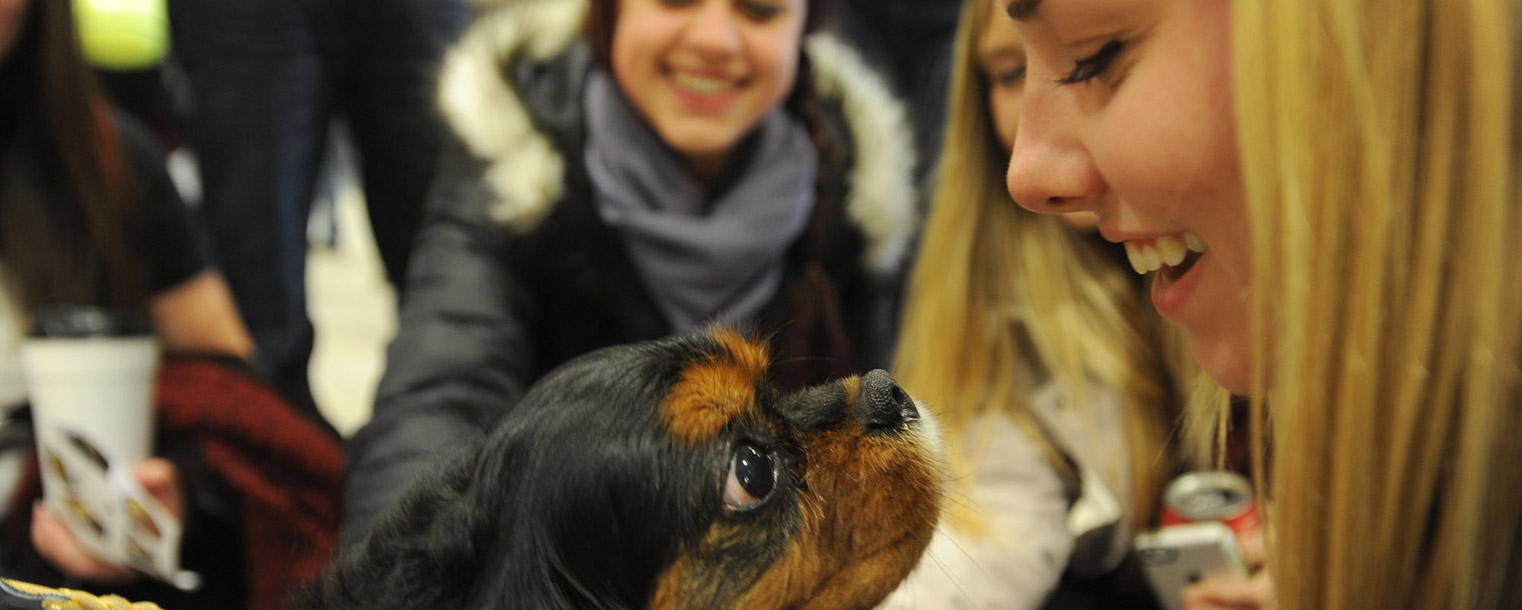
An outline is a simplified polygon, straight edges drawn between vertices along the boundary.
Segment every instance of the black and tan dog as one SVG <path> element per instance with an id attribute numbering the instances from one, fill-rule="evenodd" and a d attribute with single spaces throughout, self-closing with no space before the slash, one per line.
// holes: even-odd
<path id="1" fill-rule="evenodd" d="M 365 542 L 340 558 L 304 599 L 309 608 L 706 608 L 871 608 L 915 566 L 935 527 L 942 491 L 936 426 L 883 370 L 783 396 L 767 383 L 767 348 L 729 328 L 717 328 L 699 334 L 597 351 L 568 363 L 536 384 L 481 448 L 437 480 L 421 485 L 380 523 Z"/>

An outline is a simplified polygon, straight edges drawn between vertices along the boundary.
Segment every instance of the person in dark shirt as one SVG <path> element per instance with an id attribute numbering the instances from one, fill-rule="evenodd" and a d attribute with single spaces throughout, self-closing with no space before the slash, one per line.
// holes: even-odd
<path id="1" fill-rule="evenodd" d="M 234 363 L 247 363 L 255 350 L 221 274 L 209 264 L 208 246 L 163 170 L 163 152 L 147 129 L 106 104 L 81 56 L 69 3 L 50 0 L 0 0 L 0 267 L 0 407 L 4 414 L 2 454 L 20 460 L 1 459 L 5 513 L 0 528 L 0 574 L 45 585 L 110 590 L 175 606 L 241 608 L 254 592 L 244 566 L 248 512 L 257 511 L 216 466 L 203 450 L 210 443 L 229 439 L 253 448 L 255 437 L 234 435 L 220 439 L 188 435 L 162 405 L 186 403 L 202 424 L 234 407 L 247 417 L 288 422 L 279 433 L 329 440 L 333 478 L 337 479 L 337 442 L 274 399 L 259 401 L 259 384 L 249 380 L 246 394 L 221 393 L 198 402 L 178 400 L 185 388 L 168 387 L 159 376 L 159 437 L 155 455 L 130 470 L 139 483 L 186 526 L 180 554 L 184 565 L 205 577 L 202 590 L 189 595 L 86 553 L 60 516 L 35 500 L 38 492 L 26 413 L 27 388 L 18 367 L 21 331 L 37 312 L 60 306 L 101 308 L 147 319 L 165 355 L 197 354 Z M 336 515 L 336 489 L 330 492 Z"/>

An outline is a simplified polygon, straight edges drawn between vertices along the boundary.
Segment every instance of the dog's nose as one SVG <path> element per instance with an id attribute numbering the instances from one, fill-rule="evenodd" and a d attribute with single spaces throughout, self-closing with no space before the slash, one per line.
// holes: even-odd
<path id="1" fill-rule="evenodd" d="M 858 407 L 868 429 L 875 430 L 896 428 L 904 421 L 914 419 L 919 416 L 913 400 L 907 394 L 886 371 L 880 369 L 869 372 L 861 378 L 860 395 Z"/>

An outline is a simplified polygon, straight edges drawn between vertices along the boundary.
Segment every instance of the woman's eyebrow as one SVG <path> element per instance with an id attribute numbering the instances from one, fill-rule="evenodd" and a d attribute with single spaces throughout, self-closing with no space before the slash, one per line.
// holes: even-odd
<path id="1" fill-rule="evenodd" d="M 1024 21 L 1033 17 L 1039 8 L 1043 0 L 1016 0 L 1007 6 L 1006 11 L 1011 18 L 1016 21 Z"/>
<path id="2" fill-rule="evenodd" d="M 991 62 L 1003 59 L 1023 60 L 1026 56 L 1022 49 L 1016 48 L 1009 46 L 1003 46 L 995 48 L 989 49 L 979 53 L 979 58 L 986 62 Z"/>

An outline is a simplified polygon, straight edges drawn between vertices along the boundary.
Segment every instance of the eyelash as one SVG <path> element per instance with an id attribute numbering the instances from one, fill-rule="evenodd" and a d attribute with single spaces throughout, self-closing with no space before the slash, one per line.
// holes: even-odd
<path id="1" fill-rule="evenodd" d="M 754 2 L 747 2 L 742 5 L 744 12 L 751 18 L 758 21 L 765 21 L 773 18 L 780 14 L 781 9 L 775 6 Z"/>
<path id="2" fill-rule="evenodd" d="M 763 22 L 770 20 L 780 14 L 782 9 L 777 6 L 761 2 L 748 1 L 739 3 L 739 10 L 754 21 Z M 696 4 L 697 0 L 660 0 L 667 6 L 675 8 L 682 8 Z"/>
<path id="3" fill-rule="evenodd" d="M 995 75 L 994 82 L 1000 85 L 1011 85 L 1018 84 L 1023 82 L 1026 74 L 1026 67 L 1022 66 L 1018 68 L 1004 71 Z"/>
<path id="4" fill-rule="evenodd" d="M 1117 39 L 1112 39 L 1091 56 L 1078 61 L 1070 74 L 1058 80 L 1057 83 L 1062 85 L 1082 83 L 1089 81 L 1101 75 L 1109 69 L 1125 47 L 1125 43 Z"/>

